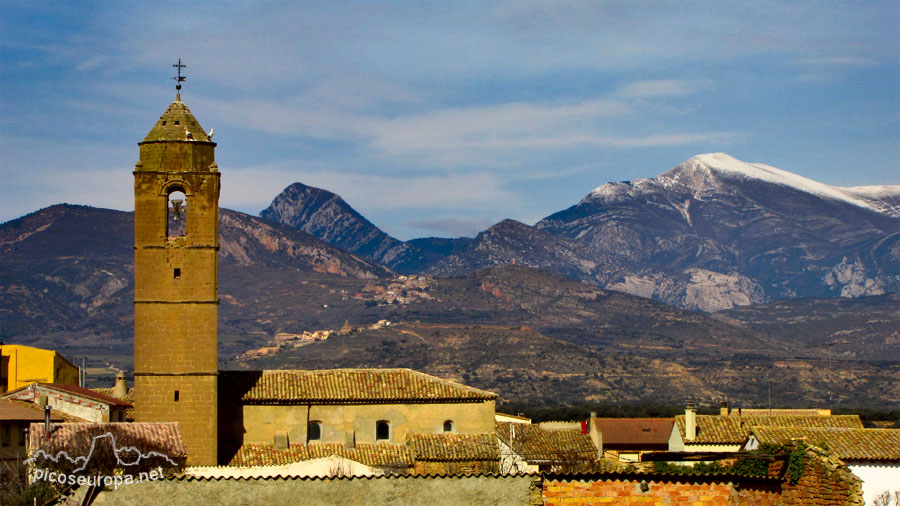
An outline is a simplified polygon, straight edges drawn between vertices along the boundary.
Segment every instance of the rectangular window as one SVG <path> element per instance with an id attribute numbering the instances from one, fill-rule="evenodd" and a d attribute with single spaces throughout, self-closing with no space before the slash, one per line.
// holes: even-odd
<path id="1" fill-rule="evenodd" d="M 175 268 L 174 271 L 174 279 L 180 279 L 181 277 L 181 269 L 179 268 Z"/>
<path id="2" fill-rule="evenodd" d="M 390 432 L 390 423 L 383 420 L 376 422 L 376 441 L 383 441 L 390 440 L 391 435 Z"/>
<path id="3" fill-rule="evenodd" d="M 309 441 L 316 441 L 321 440 L 322 425 L 320 421 L 311 421 L 308 426 L 308 430 L 307 435 Z"/>
<path id="4" fill-rule="evenodd" d="M 176 390 L 174 392 L 174 402 L 178 402 L 179 400 L 179 392 L 180 391 Z"/>

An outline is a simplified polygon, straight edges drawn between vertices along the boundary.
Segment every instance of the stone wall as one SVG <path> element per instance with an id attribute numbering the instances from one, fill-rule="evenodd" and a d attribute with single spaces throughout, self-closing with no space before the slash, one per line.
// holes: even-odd
<path id="1" fill-rule="evenodd" d="M 305 506 L 347 504 L 365 504 L 369 506 L 417 505 L 430 506 L 450 504 L 454 505 L 515 506 L 540 505 L 540 492 L 533 490 L 535 480 L 532 476 L 496 477 L 483 475 L 445 478 L 419 477 L 400 477 L 337 479 L 301 479 L 175 480 L 144 483 L 121 487 L 116 491 L 102 492 L 94 504 L 100 506 L 137 505 L 196 506 L 202 504 L 301 504 Z"/>
<path id="2" fill-rule="evenodd" d="M 769 477 L 753 478 L 725 474 L 703 475 L 681 475 L 628 472 L 587 475 L 479 475 L 438 477 L 389 475 L 380 477 L 307 479 L 281 477 L 241 479 L 173 479 L 127 486 L 115 491 L 101 494 L 95 505 L 165 504 L 169 506 L 232 503 L 245 504 L 284 503 L 287 498 L 302 498 L 302 504 L 433 505 L 579 505 L 602 504 L 722 506 L 744 505 L 779 506 L 862 506 L 860 481 L 838 461 L 811 451 L 806 456 L 802 477 L 793 485 L 778 461 Z"/>
<path id="3" fill-rule="evenodd" d="M 243 442 L 273 443 L 275 432 L 287 432 L 291 443 L 306 443 L 307 420 L 321 422 L 321 442 L 345 443 L 351 441 L 362 443 L 375 443 L 375 425 L 378 420 L 388 421 L 391 426 L 391 443 L 405 443 L 407 433 L 442 433 L 444 421 L 452 419 L 455 433 L 470 434 L 494 432 L 494 401 L 475 402 L 412 404 L 314 405 L 310 406 L 270 405 L 243 405 Z"/>

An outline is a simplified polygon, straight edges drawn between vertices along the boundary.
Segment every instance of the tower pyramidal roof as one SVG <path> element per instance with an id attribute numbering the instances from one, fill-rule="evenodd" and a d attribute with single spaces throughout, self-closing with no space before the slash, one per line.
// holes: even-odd
<path id="1" fill-rule="evenodd" d="M 169 141 L 202 142 L 211 142 L 207 134 L 188 108 L 181 100 L 180 93 L 178 93 L 175 100 L 162 115 L 142 142 Z"/>

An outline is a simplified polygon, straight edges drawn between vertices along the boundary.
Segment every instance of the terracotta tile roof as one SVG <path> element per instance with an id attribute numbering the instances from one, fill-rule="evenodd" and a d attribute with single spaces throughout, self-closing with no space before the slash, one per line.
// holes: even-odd
<path id="1" fill-rule="evenodd" d="M 674 418 L 595 418 L 595 424 L 602 434 L 603 446 L 642 447 L 657 445 L 667 447 L 675 421 Z"/>
<path id="2" fill-rule="evenodd" d="M 697 437 L 692 441 L 684 440 L 685 444 L 743 444 L 749 435 L 752 426 L 803 427 L 830 427 L 863 428 L 862 422 L 858 415 L 803 415 L 799 416 L 781 415 L 762 415 L 747 417 L 712 415 L 696 415 L 697 423 Z M 685 433 L 684 422 L 684 415 L 679 415 L 675 417 L 676 424 L 683 438 Z"/>
<path id="3" fill-rule="evenodd" d="M 797 439 L 805 439 L 807 443 L 822 447 L 826 447 L 838 457 L 843 460 L 879 460 L 900 461 L 900 429 L 839 428 L 829 427 L 825 428 L 795 427 L 753 427 L 752 431 L 755 437 L 762 443 L 784 444 Z"/>
<path id="4" fill-rule="evenodd" d="M 31 402 L 2 399 L 0 402 L 0 420 L 7 421 L 26 421 L 43 422 L 45 417 L 43 408 Z M 58 412 L 51 409 L 51 420 L 62 420 Z"/>
<path id="5" fill-rule="evenodd" d="M 227 374 L 224 379 L 233 387 L 244 393 L 241 400 L 246 403 L 292 403 L 303 402 L 326 403 L 381 403 L 391 401 L 428 403 L 457 401 L 468 402 L 497 399 L 497 394 L 408 369 L 334 369 L 330 370 L 272 370 L 240 373 L 234 372 Z"/>
<path id="6" fill-rule="evenodd" d="M 75 385 L 52 383 L 37 383 L 42 387 L 48 388 L 60 391 L 64 391 L 74 395 L 80 396 L 102 402 L 111 406 L 120 406 L 127 407 L 133 404 L 102 393 Z M 33 384 L 23 388 L 33 387 Z"/>
<path id="7" fill-rule="evenodd" d="M 478 434 L 455 434 L 451 433 L 433 434 L 417 434 L 407 433 L 406 442 L 416 460 L 429 461 L 471 461 L 490 460 L 499 461 L 499 449 L 496 436 L 493 432 Z"/>
<path id="8" fill-rule="evenodd" d="M 750 417 L 779 415 L 780 416 L 831 416 L 831 409 L 820 409 L 810 408 L 792 409 L 788 408 L 776 409 L 756 408 L 733 409 L 728 416 L 737 416 Z"/>
<path id="9" fill-rule="evenodd" d="M 597 450 L 589 436 L 578 429 L 564 429 L 552 430 L 542 429 L 539 425 L 508 422 L 495 422 L 495 433 L 500 440 L 528 462 L 592 461 L 597 459 Z"/>
<path id="10" fill-rule="evenodd" d="M 347 448 L 339 443 L 312 443 L 308 445 L 291 445 L 286 449 L 275 449 L 274 445 L 266 443 L 244 443 L 232 459 L 228 466 L 250 467 L 284 465 L 301 461 L 337 455 L 373 467 L 395 466 L 400 467 L 411 467 L 413 463 L 412 455 L 406 445 L 402 444 L 374 443 L 357 443 L 355 448 Z"/>
<path id="11" fill-rule="evenodd" d="M 129 387 L 124 398 L 120 399 L 132 405 L 126 409 L 126 419 L 133 421 L 134 419 L 134 409 L 133 405 L 134 401 L 134 387 Z M 90 389 L 96 392 L 114 398 L 113 393 L 114 387 L 105 387 L 103 388 L 96 388 Z"/>
<path id="12" fill-rule="evenodd" d="M 111 434 L 116 448 L 135 447 L 141 452 L 154 451 L 161 451 L 171 458 L 185 458 L 186 452 L 179 426 L 173 422 L 164 423 L 59 423 L 51 424 L 51 435 L 47 438 L 44 423 L 31 423 L 29 433 L 30 448 L 43 450 L 51 455 L 63 450 L 70 451 L 82 451 L 86 454 L 93 441 L 100 438 L 111 439 L 105 434 Z"/>

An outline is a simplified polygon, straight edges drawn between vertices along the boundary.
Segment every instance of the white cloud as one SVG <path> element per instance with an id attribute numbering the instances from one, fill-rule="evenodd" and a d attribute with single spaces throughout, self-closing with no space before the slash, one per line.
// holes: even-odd
<path id="1" fill-rule="evenodd" d="M 365 173 L 341 173 L 330 170 L 307 171 L 286 169 L 277 166 L 228 169 L 228 179 L 223 181 L 221 203 L 225 207 L 241 209 L 262 209 L 268 206 L 273 198 L 289 185 L 296 182 L 328 190 L 339 195 L 353 207 L 366 216 L 366 212 L 405 209 L 451 209 L 462 207 L 473 209 L 511 205 L 516 201 L 515 195 L 503 188 L 497 177 L 488 173 L 469 173 L 426 176 L 382 176 Z"/>

